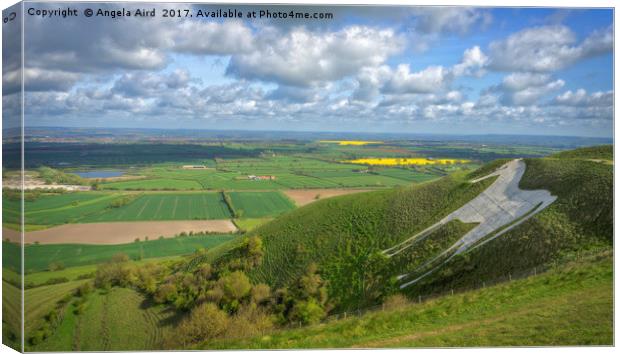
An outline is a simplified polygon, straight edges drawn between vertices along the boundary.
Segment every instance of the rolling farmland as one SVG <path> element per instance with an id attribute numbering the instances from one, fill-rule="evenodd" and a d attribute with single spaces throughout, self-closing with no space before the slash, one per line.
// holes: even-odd
<path id="1" fill-rule="evenodd" d="M 42 245 L 30 245 L 25 247 L 25 270 L 31 272 L 42 271 L 48 269 L 50 263 L 57 261 L 61 262 L 67 267 L 95 264 L 107 261 L 114 255 L 118 253 L 124 253 L 135 260 L 187 254 L 202 248 L 211 248 L 239 237 L 233 233 L 224 235 L 210 235 L 181 237 L 135 242 L 117 245 L 58 244 Z M 7 252 L 18 251 L 18 246 L 12 243 L 3 242 L 3 247 Z"/>

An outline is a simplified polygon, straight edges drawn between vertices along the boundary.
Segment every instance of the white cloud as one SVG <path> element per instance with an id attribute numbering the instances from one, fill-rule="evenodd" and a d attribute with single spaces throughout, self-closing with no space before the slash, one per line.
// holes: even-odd
<path id="1" fill-rule="evenodd" d="M 469 75 L 476 76 L 480 76 L 484 74 L 484 68 L 488 63 L 488 58 L 481 50 L 479 46 L 474 46 L 474 47 L 467 49 L 464 53 L 460 63 L 456 64 L 453 68 L 453 71 L 456 76 Z"/>
<path id="2" fill-rule="evenodd" d="M 555 80 L 548 74 L 524 73 L 514 73 L 505 77 L 500 87 L 495 89 L 502 92 L 502 100 L 505 104 L 518 105 L 528 105 L 535 104 L 546 95 L 563 87 L 565 83 L 563 80 Z"/>
<path id="3" fill-rule="evenodd" d="M 573 91 L 569 90 L 555 97 L 553 103 L 558 105 L 573 106 L 584 106 L 613 107 L 613 91 L 606 91 L 604 92 L 600 91 L 590 94 L 589 95 L 585 89 L 580 89 Z"/>
<path id="4" fill-rule="evenodd" d="M 515 33 L 503 40 L 493 42 L 489 45 L 490 53 L 490 68 L 501 71 L 513 71 L 546 72 L 558 70 L 569 66 L 582 59 L 612 51 L 613 41 L 611 27 L 600 31 L 596 31 L 579 44 L 575 46 L 576 36 L 568 27 L 559 25 L 529 28 Z"/>
<path id="5" fill-rule="evenodd" d="M 358 73 L 362 68 L 378 66 L 385 62 L 388 57 L 402 50 L 404 43 L 403 38 L 390 29 L 378 29 L 361 26 L 350 26 L 335 32 L 313 33 L 302 27 L 296 28 L 285 34 L 275 29 L 267 30 L 259 37 L 255 38 L 255 49 L 251 52 L 232 56 L 228 69 L 227 74 L 240 78 L 261 80 L 295 86 L 308 86 L 341 79 Z"/>
<path id="6" fill-rule="evenodd" d="M 422 33 L 452 33 L 465 34 L 469 32 L 472 27 L 479 24 L 485 26 L 489 24 L 491 20 L 491 16 L 488 12 L 473 8 L 459 7 L 428 7 L 426 8 L 420 8 L 415 10 L 413 14 L 417 15 L 415 28 Z"/>
<path id="7" fill-rule="evenodd" d="M 384 91 L 388 93 L 430 93 L 440 91 L 445 88 L 452 77 L 450 70 L 440 66 L 430 66 L 420 71 L 412 73 L 408 64 L 400 64 L 392 74 L 391 78 L 386 82 Z"/>

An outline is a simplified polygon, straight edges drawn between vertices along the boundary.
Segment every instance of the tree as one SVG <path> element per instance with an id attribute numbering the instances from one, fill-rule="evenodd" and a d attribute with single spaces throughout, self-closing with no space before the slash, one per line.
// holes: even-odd
<path id="1" fill-rule="evenodd" d="M 269 301 L 271 294 L 271 290 L 269 286 L 265 284 L 261 283 L 254 286 L 251 291 L 251 296 L 252 300 L 255 304 L 260 305 L 265 303 Z"/>
<path id="2" fill-rule="evenodd" d="M 160 285 L 155 292 L 154 296 L 154 300 L 158 303 L 162 303 L 171 302 L 175 300 L 177 296 L 177 289 L 175 285 L 171 283 L 165 283 Z"/>
<path id="3" fill-rule="evenodd" d="M 178 328 L 177 336 L 182 348 L 184 348 L 191 344 L 218 337 L 224 333 L 228 327 L 229 321 L 227 314 L 218 308 L 215 304 L 209 303 L 204 303 L 191 311 L 189 317 L 182 321 Z"/>
<path id="4" fill-rule="evenodd" d="M 219 279 L 218 283 L 221 287 L 224 293 L 225 298 L 229 300 L 240 300 L 247 296 L 250 292 L 252 288 L 249 278 L 241 271 L 236 271 Z"/>
<path id="5" fill-rule="evenodd" d="M 65 267 L 63 262 L 61 261 L 53 261 L 55 262 L 51 262 L 48 266 L 48 270 L 50 271 L 54 271 L 63 270 Z"/>

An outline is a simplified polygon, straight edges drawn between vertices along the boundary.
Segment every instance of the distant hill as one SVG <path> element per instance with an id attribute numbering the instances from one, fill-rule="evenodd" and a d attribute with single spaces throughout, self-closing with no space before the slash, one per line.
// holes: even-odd
<path id="1" fill-rule="evenodd" d="M 600 145 L 598 146 L 585 147 L 572 150 L 565 151 L 551 155 L 551 157 L 558 158 L 568 159 L 572 158 L 583 159 L 592 159 L 613 160 L 613 145 Z"/>

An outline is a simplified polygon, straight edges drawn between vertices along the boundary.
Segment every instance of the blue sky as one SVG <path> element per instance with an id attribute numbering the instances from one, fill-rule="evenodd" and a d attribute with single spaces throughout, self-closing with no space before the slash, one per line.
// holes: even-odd
<path id="1" fill-rule="evenodd" d="M 25 16 L 26 42 L 25 56 L 26 120 L 28 125 L 218 129 L 305 130 L 474 134 L 540 134 L 612 137 L 613 113 L 613 12 L 609 10 L 518 8 L 414 7 L 304 7 L 292 8 L 296 11 L 334 12 L 334 20 L 240 20 L 111 18 L 83 17 L 62 20 Z M 3 77 L 5 88 L 4 103 L 10 105 L 16 93 L 6 89 L 12 76 L 5 70 Z M 220 8 L 174 4 L 191 10 Z M 125 4 L 106 4 L 107 8 L 133 8 Z M 266 7 L 273 11 L 291 11 L 291 7 Z M 98 5 L 71 4 L 80 10 Z M 261 6 L 236 6 L 244 12 Z M 36 7 L 57 8 L 59 4 L 47 3 Z"/>

